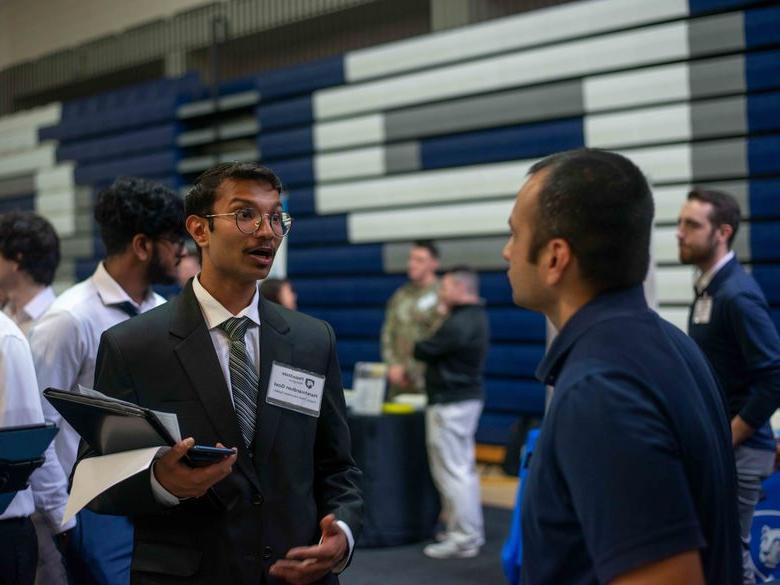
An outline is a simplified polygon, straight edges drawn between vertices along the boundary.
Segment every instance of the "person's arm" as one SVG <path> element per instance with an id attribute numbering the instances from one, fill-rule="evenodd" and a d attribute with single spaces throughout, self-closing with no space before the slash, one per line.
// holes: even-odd
<path id="1" fill-rule="evenodd" d="M 752 391 L 750 397 L 739 413 L 731 422 L 733 441 L 736 446 L 744 441 L 766 422 L 780 405 L 780 337 L 763 299 L 754 294 L 746 293 L 737 296 L 729 301 L 728 312 L 731 325 L 735 333 L 739 349 L 746 363 Z"/>
<path id="2" fill-rule="evenodd" d="M 688 551 L 660 561 L 649 564 L 619 576 L 612 581 L 610 585 L 705 585 L 700 553 L 696 551 Z"/>
<path id="3" fill-rule="evenodd" d="M 620 577 L 642 569 L 653 574 L 653 565 L 685 553 L 695 552 L 706 545 L 690 489 L 684 464 L 679 455 L 683 451 L 667 419 L 657 407 L 652 392 L 641 382 L 622 372 L 589 374 L 572 386 L 555 389 L 559 393 L 554 415 L 554 458 L 550 463 L 558 466 L 565 491 L 579 519 L 585 543 L 600 582 L 610 583 Z M 685 575 L 673 561 L 674 572 L 681 578 Z"/>
<path id="4" fill-rule="evenodd" d="M 314 493 L 320 515 L 321 540 L 317 545 L 293 548 L 271 567 L 271 574 L 297 585 L 303 585 L 317 581 L 329 573 L 343 571 L 351 560 L 355 541 L 362 526 L 363 501 L 359 486 L 361 474 L 351 454 L 351 441 L 347 419 L 334 333 L 330 325 L 325 324 L 329 341 L 329 363 L 317 432 L 315 448 L 315 464 Z"/>
<path id="5" fill-rule="evenodd" d="M 394 346 L 394 340 L 397 334 L 398 321 L 397 317 L 396 304 L 397 293 L 395 293 L 388 302 L 386 307 L 385 316 L 381 331 L 381 354 L 383 362 L 391 365 L 399 363 L 399 358 L 395 355 Z"/>
<path id="6" fill-rule="evenodd" d="M 461 344 L 460 340 L 462 336 L 455 321 L 456 317 L 452 316 L 445 320 L 442 324 L 430 338 L 416 342 L 414 349 L 414 357 L 419 360 L 425 362 L 432 362 L 456 350 Z"/>

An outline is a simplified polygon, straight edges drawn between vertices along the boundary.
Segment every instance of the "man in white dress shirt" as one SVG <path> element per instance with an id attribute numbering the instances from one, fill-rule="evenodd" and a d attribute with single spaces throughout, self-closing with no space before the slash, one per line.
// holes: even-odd
<path id="1" fill-rule="evenodd" d="M 164 299 L 151 290 L 153 284 L 170 284 L 175 281 L 176 267 L 183 252 L 183 203 L 176 193 L 164 186 L 140 179 L 118 179 L 98 196 L 94 214 L 107 255 L 91 277 L 65 291 L 29 334 L 40 390 L 50 387 L 70 389 L 79 384 L 91 388 L 94 382 L 95 361 L 101 334 L 108 328 L 163 303 Z M 127 518 L 115 516 L 99 516 L 87 510 L 79 514 L 75 537 L 67 556 L 68 571 L 72 582 L 80 584 L 120 585 L 129 582 L 129 566 L 132 549 L 132 528 Z M 44 413 L 47 420 L 54 422 L 62 429 L 55 440 L 57 455 L 66 475 L 71 475 L 80 437 L 44 399 Z"/>
<path id="2" fill-rule="evenodd" d="M 55 295 L 51 286 L 60 260 L 60 252 L 59 239 L 52 225 L 44 218 L 32 212 L 24 211 L 11 211 L 0 216 L 0 287 L 8 300 L 2 310 L 19 326 L 23 333 L 27 334 L 36 320 L 42 316 L 54 300 Z"/>
<path id="3" fill-rule="evenodd" d="M 36 510 L 42 514 L 52 532 L 59 535 L 69 532 L 76 523 L 72 520 L 61 527 L 61 522 L 67 500 L 67 480 L 57 460 L 52 443 L 45 451 L 45 463 L 30 476 L 30 487 L 16 495 L 8 507 L 0 516 L 0 582 L 11 585 L 33 585 L 35 578 L 38 552 L 36 534 L 30 517 Z M 22 331 L 5 315 L 0 312 L 0 428 L 43 423 L 44 419 L 29 345 Z"/>
<path id="4" fill-rule="evenodd" d="M 51 285 L 60 260 L 60 249 L 59 238 L 50 222 L 36 213 L 26 211 L 11 211 L 0 216 L 0 289 L 7 300 L 2 309 L 26 335 L 54 301 L 56 297 Z M 38 541 L 38 568 L 35 581 L 39 585 L 65 585 L 67 581 L 61 557 L 55 546 L 47 523 L 42 515 L 35 513 L 32 517 Z"/>

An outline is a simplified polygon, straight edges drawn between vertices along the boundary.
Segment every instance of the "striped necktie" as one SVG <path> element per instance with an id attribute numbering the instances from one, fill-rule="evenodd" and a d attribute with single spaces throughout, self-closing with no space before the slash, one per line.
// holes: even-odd
<path id="1" fill-rule="evenodd" d="M 252 321 L 247 317 L 229 319 L 218 326 L 228 335 L 230 340 L 229 359 L 229 368 L 234 406 L 243 438 L 248 447 L 251 443 L 254 436 L 259 380 L 254 365 L 250 360 L 247 351 L 245 340 L 245 334 Z"/>

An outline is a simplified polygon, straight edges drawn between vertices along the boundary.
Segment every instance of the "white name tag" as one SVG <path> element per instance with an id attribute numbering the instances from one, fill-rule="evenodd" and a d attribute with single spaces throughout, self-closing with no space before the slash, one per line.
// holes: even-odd
<path id="1" fill-rule="evenodd" d="M 325 377 L 277 362 L 273 362 L 266 397 L 266 402 L 273 405 L 314 417 L 319 417 L 321 404 L 324 388 Z"/>
<path id="2" fill-rule="evenodd" d="M 420 311 L 426 311 L 430 309 L 435 306 L 438 300 L 438 295 L 434 292 L 429 292 L 421 297 L 417 302 L 417 309 Z"/>
<path id="3" fill-rule="evenodd" d="M 694 305 L 693 318 L 693 324 L 709 324 L 712 310 L 712 298 L 706 295 L 697 300 Z"/>

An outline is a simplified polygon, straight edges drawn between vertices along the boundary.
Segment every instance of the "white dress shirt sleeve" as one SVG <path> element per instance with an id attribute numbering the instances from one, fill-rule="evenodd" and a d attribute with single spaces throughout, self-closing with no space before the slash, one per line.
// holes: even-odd
<path id="1" fill-rule="evenodd" d="M 152 468 L 150 472 L 151 489 L 156 500 L 161 504 L 165 506 L 172 507 L 178 505 L 181 500 L 176 496 L 172 494 L 168 491 L 160 484 L 155 475 L 154 468 L 156 464 L 156 459 L 152 464 Z"/>
<path id="2" fill-rule="evenodd" d="M 344 559 L 333 569 L 333 573 L 338 574 L 345 570 L 348 563 L 352 556 L 355 543 L 352 531 L 344 521 L 337 520 L 336 523 L 345 535 L 348 542 L 348 552 Z"/>
<path id="3" fill-rule="evenodd" d="M 23 337 L 0 333 L 0 427 L 35 424 L 44 423 L 41 401 L 37 386 L 35 373 L 28 343 Z M 72 520 L 64 526 L 60 526 L 67 501 L 67 480 L 55 454 L 53 444 L 46 449 L 44 465 L 31 474 L 30 481 L 35 509 L 42 513 L 55 533 L 72 528 L 76 522 Z M 26 516 L 30 514 L 29 491 L 19 493 L 3 517 Z"/>

